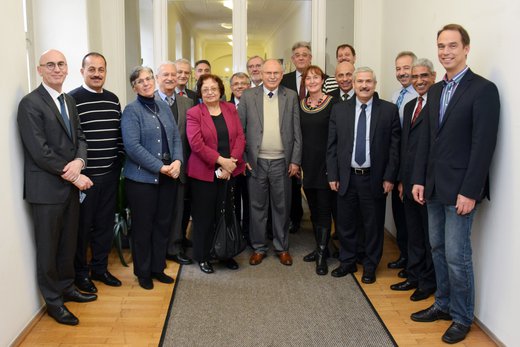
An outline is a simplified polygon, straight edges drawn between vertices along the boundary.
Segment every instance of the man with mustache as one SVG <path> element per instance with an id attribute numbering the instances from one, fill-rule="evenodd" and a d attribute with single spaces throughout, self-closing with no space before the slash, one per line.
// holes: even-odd
<path id="1" fill-rule="evenodd" d="M 262 83 L 262 68 L 264 61 L 260 56 L 252 56 L 247 62 L 247 68 L 251 81 L 251 87 L 255 87 L 261 85 Z"/>
<path id="2" fill-rule="evenodd" d="M 356 60 L 356 53 L 354 47 L 348 44 L 342 44 L 337 47 L 336 52 L 336 57 L 338 65 L 344 62 L 348 62 L 353 66 Z M 335 96 L 333 93 L 338 91 L 339 87 L 339 82 L 336 76 L 329 76 L 331 77 L 326 78 L 323 88 L 323 91 L 328 94 Z M 336 75 L 337 75 L 337 68 L 336 70 Z"/>
<path id="3" fill-rule="evenodd" d="M 402 128 L 404 107 L 407 103 L 418 96 L 412 84 L 411 72 L 412 66 L 417 59 L 416 55 L 412 52 L 408 51 L 403 51 L 398 54 L 395 60 L 395 69 L 396 77 L 402 87 L 393 94 L 392 101 L 399 108 L 400 123 Z M 396 236 L 398 247 L 400 251 L 400 257 L 396 260 L 388 263 L 388 267 L 392 269 L 403 269 L 398 274 L 399 277 L 404 278 L 407 276 L 406 268 L 408 255 L 407 252 L 407 231 L 404 213 L 404 206 L 399 196 L 399 192 L 396 184 L 392 193 L 392 210 L 394 221 L 396 228 Z"/>
<path id="4" fill-rule="evenodd" d="M 124 155 L 120 126 L 121 109 L 118 97 L 111 92 L 103 88 L 106 76 L 106 60 L 100 53 L 90 52 L 83 58 L 81 72 L 84 80 L 84 84 L 69 93 L 76 101 L 80 123 L 88 145 L 87 160 L 87 165 L 84 171 L 91 179 L 95 185 L 85 193 L 85 197 L 80 205 L 80 218 L 77 247 L 75 259 L 75 284 L 80 290 L 90 293 L 96 293 L 97 289 L 92 280 L 100 281 L 109 286 L 121 286 L 121 281 L 114 276 L 107 270 L 109 254 L 112 246 L 115 209 L 121 166 Z M 87 250 L 90 245 L 91 251 L 91 260 L 87 259 Z"/>
<path id="5" fill-rule="evenodd" d="M 192 90 L 188 89 L 187 85 L 190 79 L 191 75 L 191 63 L 186 59 L 182 58 L 175 61 L 177 76 L 177 85 L 175 88 L 175 92 L 177 95 L 189 98 L 193 101 L 194 105 L 198 104 L 198 99 L 196 93 Z"/>

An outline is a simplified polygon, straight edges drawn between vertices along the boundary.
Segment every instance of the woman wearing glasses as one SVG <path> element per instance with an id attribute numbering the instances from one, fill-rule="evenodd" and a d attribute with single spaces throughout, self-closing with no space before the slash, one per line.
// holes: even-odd
<path id="1" fill-rule="evenodd" d="M 219 100 L 224 94 L 224 86 L 222 81 L 217 75 L 207 74 L 199 77 L 197 84 L 198 97 L 202 99 L 202 103 L 193 107 L 187 111 L 187 127 L 186 131 L 191 150 L 187 166 L 187 173 L 191 180 L 192 215 L 193 221 L 192 237 L 193 247 L 193 258 L 198 261 L 201 271 L 208 273 L 214 273 L 210 253 L 215 232 L 215 226 L 219 215 L 218 213 L 225 195 L 226 181 L 230 181 L 227 188 L 233 184 L 233 177 L 244 172 L 245 166 L 242 157 L 245 145 L 245 140 L 241 123 L 234 104 Z M 238 269 L 238 264 L 232 259 L 228 259 L 223 262 L 226 267 L 233 270 Z"/>
<path id="2" fill-rule="evenodd" d="M 138 65 L 131 73 L 130 83 L 137 96 L 135 101 L 127 105 L 123 112 L 121 123 L 122 135 L 126 153 L 126 160 L 124 168 L 125 186 L 129 205 L 132 212 L 132 254 L 135 274 L 141 287 L 148 290 L 153 288 L 153 278 L 163 283 L 173 283 L 174 279 L 164 273 L 166 253 L 172 213 L 175 203 L 177 186 L 176 180 L 179 176 L 182 157 L 181 139 L 172 112 L 166 103 L 154 101 L 155 82 L 152 69 Z"/>

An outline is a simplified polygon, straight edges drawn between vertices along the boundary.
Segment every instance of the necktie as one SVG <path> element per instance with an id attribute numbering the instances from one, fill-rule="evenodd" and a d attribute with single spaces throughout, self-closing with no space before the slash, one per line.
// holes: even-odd
<path id="1" fill-rule="evenodd" d="M 182 91 L 181 90 L 178 94 L 181 96 L 184 96 L 184 92 Z"/>
<path id="2" fill-rule="evenodd" d="M 64 122 L 69 138 L 71 135 L 71 127 L 70 120 L 68 116 L 66 108 L 63 94 L 61 94 L 58 98 L 60 105 L 60 113 Z"/>
<path id="3" fill-rule="evenodd" d="M 411 123 L 413 125 L 418 117 L 422 109 L 423 103 L 423 98 L 419 96 L 417 106 L 414 113 L 412 118 Z"/>
<path id="4" fill-rule="evenodd" d="M 398 98 L 396 102 L 396 105 L 399 109 L 404 99 L 404 96 L 407 92 L 407 90 L 403 88 L 400 93 Z"/>
<path id="5" fill-rule="evenodd" d="M 272 98 L 274 94 L 271 92 L 270 92 L 267 94 L 269 98 Z"/>
<path id="6" fill-rule="evenodd" d="M 166 96 L 166 101 L 170 107 L 171 106 L 174 104 L 174 99 L 170 96 Z"/>
<path id="7" fill-rule="evenodd" d="M 300 83 L 299 94 L 299 98 L 301 101 L 304 97 L 305 99 L 306 94 L 304 81 L 301 75 L 300 76 Z"/>
<path id="8" fill-rule="evenodd" d="M 347 96 L 348 98 L 347 94 L 344 94 L 341 96 L 343 101 L 347 100 Z"/>
<path id="9" fill-rule="evenodd" d="M 358 122 L 356 137 L 355 161 L 360 167 L 364 164 L 366 160 L 366 109 L 367 105 L 362 103 L 361 108 L 361 112 L 359 117 Z"/>

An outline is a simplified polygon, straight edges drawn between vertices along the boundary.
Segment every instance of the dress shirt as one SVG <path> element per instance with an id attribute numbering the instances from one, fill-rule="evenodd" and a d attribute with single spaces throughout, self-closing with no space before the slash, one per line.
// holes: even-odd
<path id="1" fill-rule="evenodd" d="M 423 95 L 418 97 L 422 97 L 423 101 L 422 104 L 422 108 L 423 110 L 426 106 L 427 98 L 427 93 L 426 93 Z M 414 111 L 413 109 L 411 121 L 413 120 L 413 115 L 414 115 L 417 108 L 419 99 L 418 98 L 415 104 Z"/>
<path id="2" fill-rule="evenodd" d="M 298 96 L 300 92 L 301 81 L 302 77 L 302 73 L 300 73 L 297 69 L 296 71 L 296 80 L 297 92 Z"/>
<path id="3" fill-rule="evenodd" d="M 399 114 L 401 126 L 402 128 L 403 121 L 403 117 L 404 107 L 408 102 L 417 97 L 418 97 L 418 94 L 415 89 L 414 89 L 412 84 L 409 85 L 409 86 L 405 88 L 407 91 L 404 95 L 403 100 L 399 108 Z M 401 88 L 393 94 L 392 99 L 392 101 L 395 105 L 396 103 L 400 93 L 403 88 Z"/>
<path id="4" fill-rule="evenodd" d="M 348 92 L 346 93 L 344 92 L 342 92 L 344 91 L 340 89 L 340 97 L 342 101 L 343 99 L 343 95 L 347 94 L 347 96 L 345 100 L 347 100 L 351 98 L 354 94 L 355 92 L 353 88 Z"/>
<path id="5" fill-rule="evenodd" d="M 366 116 L 366 160 L 364 164 L 360 166 L 355 160 L 355 156 L 352 154 L 351 163 L 351 168 L 370 168 L 371 164 L 370 151 L 370 131 L 371 117 L 371 113 L 373 98 L 371 98 L 366 104 L 367 106 L 365 110 Z M 353 145 L 353 149 L 352 153 L 356 153 L 357 129 L 358 125 L 358 121 L 362 110 L 361 108 L 362 102 L 356 99 L 356 110 L 355 123 Z"/>
<path id="6" fill-rule="evenodd" d="M 168 105 L 168 102 L 166 98 L 168 96 L 159 89 L 157 89 L 157 91 L 162 101 L 166 102 Z M 174 92 L 171 97 L 173 101 L 174 103 L 175 101 L 175 92 Z"/>
<path id="7" fill-rule="evenodd" d="M 54 102 L 59 112 L 61 110 L 61 106 L 58 97 L 65 93 L 60 93 L 54 89 L 49 86 L 47 86 L 43 81 L 42 84 L 43 86 L 50 95 Z M 65 107 L 67 111 L 67 116 L 70 120 L 70 115 L 69 117 L 70 112 L 68 108 L 66 100 L 64 98 L 65 103 Z"/>
<path id="8" fill-rule="evenodd" d="M 272 93 L 272 97 L 273 97 L 277 96 L 278 90 L 278 88 L 274 89 L 276 90 L 271 91 L 265 87 L 265 86 L 263 87 L 264 93 L 264 94 L 268 95 L 271 92 Z"/>

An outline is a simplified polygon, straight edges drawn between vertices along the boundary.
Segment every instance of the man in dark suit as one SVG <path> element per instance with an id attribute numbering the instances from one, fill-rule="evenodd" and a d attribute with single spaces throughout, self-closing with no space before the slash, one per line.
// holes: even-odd
<path id="1" fill-rule="evenodd" d="M 330 119 L 327 158 L 328 179 L 331 189 L 338 192 L 337 204 L 338 216 L 336 223 L 340 244 L 339 266 L 331 274 L 335 277 L 341 277 L 356 271 L 356 230 L 357 218 L 362 217 L 365 234 L 365 250 L 366 256 L 363 261 L 364 270 L 362 278 L 363 283 L 373 283 L 376 279 L 375 272 L 382 255 L 386 196 L 392 189 L 398 173 L 400 130 L 399 118 L 397 107 L 391 103 L 380 99 L 374 95 L 377 82 L 375 74 L 370 68 L 362 67 L 355 70 L 353 77 L 356 96 L 348 101 L 338 103 L 333 107 Z M 360 207 L 361 217 L 357 213 Z"/>
<path id="2" fill-rule="evenodd" d="M 346 101 L 354 96 L 355 92 L 353 88 L 352 78 L 355 68 L 353 64 L 349 62 L 345 61 L 337 64 L 335 72 L 335 77 L 337 84 L 340 87 L 335 89 L 328 93 L 330 95 L 342 101 Z"/>
<path id="3" fill-rule="evenodd" d="M 427 204 L 430 238 L 437 285 L 434 304 L 427 309 L 411 314 L 411 320 L 422 322 L 441 320 L 454 320 L 442 337 L 443 342 L 454 343 L 464 340 L 474 319 L 474 281 L 471 244 L 471 229 L 476 210 L 476 203 L 489 196 L 488 173 L 496 143 L 500 110 L 499 92 L 493 83 L 472 72 L 466 64 L 468 54 L 470 50 L 470 39 L 466 30 L 458 24 L 450 24 L 443 27 L 437 34 L 438 59 L 446 71 L 443 80 L 431 87 L 428 93 L 428 101 L 424 116 L 424 128 L 417 152 L 415 166 L 412 177 L 412 195 L 419 204 Z"/>
<path id="4" fill-rule="evenodd" d="M 24 150 L 24 198 L 30 204 L 35 233 L 37 272 L 38 282 L 41 293 L 47 305 L 47 313 L 60 324 L 76 325 L 80 322 L 63 303 L 67 301 L 85 302 L 96 300 L 96 294 L 84 294 L 78 291 L 74 285 L 74 257 L 76 250 L 80 200 L 79 191 L 92 187 L 92 181 L 80 172 L 85 166 L 87 155 L 87 144 L 81 129 L 74 100 L 61 90 L 68 72 L 66 59 L 60 51 L 50 50 L 41 55 L 37 69 L 44 82 L 20 101 L 17 119 Z"/>
<path id="5" fill-rule="evenodd" d="M 183 154 L 183 163 L 187 163 L 190 148 L 186 136 L 186 111 L 193 106 L 193 101 L 189 98 L 183 97 L 175 93 L 177 85 L 177 78 L 178 72 L 176 68 L 176 64 L 172 62 L 164 62 L 157 68 L 156 77 L 158 88 L 155 92 L 155 99 L 162 102 L 166 102 L 170 107 L 177 125 L 181 139 Z M 190 210 L 190 201 L 186 196 L 187 177 L 185 171 L 185 165 L 181 165 L 177 190 L 177 194 L 175 206 L 173 213 L 171 229 L 168 245 L 166 258 L 183 265 L 188 265 L 192 263 L 192 259 L 185 254 L 186 234 L 186 230 L 189 222 Z"/>
<path id="6" fill-rule="evenodd" d="M 190 62 L 186 59 L 181 58 L 175 62 L 177 73 L 177 85 L 175 88 L 175 93 L 181 96 L 189 98 L 193 101 L 193 106 L 199 103 L 196 92 L 187 88 L 187 86 L 191 76 L 191 66 Z"/>
<path id="7" fill-rule="evenodd" d="M 282 66 L 278 60 L 270 59 L 265 62 L 262 71 L 264 85 L 243 91 L 238 110 L 246 138 L 246 148 L 244 154 L 244 159 L 251 174 L 248 185 L 250 196 L 250 237 L 254 252 L 250 258 L 250 265 L 260 264 L 265 256 L 268 248 L 266 238 L 266 224 L 269 206 L 269 199 L 272 214 L 273 246 L 282 264 L 287 265 L 292 265 L 292 258 L 289 252 L 288 232 L 291 197 L 290 178 L 298 174 L 301 162 L 301 135 L 298 100 L 295 92 L 280 85 L 283 73 Z"/>
<path id="8" fill-rule="evenodd" d="M 303 72 L 310 66 L 312 59 L 311 46 L 310 42 L 301 41 L 295 43 L 292 47 L 292 54 L 291 59 L 297 70 L 283 75 L 281 85 L 294 91 L 297 93 L 299 100 L 303 99 L 307 93 L 302 76 Z M 290 217 L 290 232 L 294 233 L 299 230 L 301 221 L 303 214 L 301 187 L 301 181 L 300 172 L 292 178 L 291 183 L 292 199 Z"/>
<path id="9" fill-rule="evenodd" d="M 431 62 L 426 59 L 419 59 L 413 64 L 411 72 L 412 83 L 419 96 L 405 105 L 401 141 L 401 149 L 399 179 L 398 189 L 404 204 L 405 218 L 407 224 L 408 238 L 407 242 L 408 254 L 407 268 L 408 278 L 404 281 L 391 285 L 391 289 L 401 291 L 405 290 L 416 289 L 409 299 L 413 301 L 424 300 L 435 292 L 436 284 L 428 231 L 428 216 L 426 206 L 417 203 L 413 198 L 411 177 L 414 166 L 418 143 L 419 143 L 423 126 L 423 116 L 427 101 L 427 93 L 429 89 L 435 82 L 436 73 Z"/>

